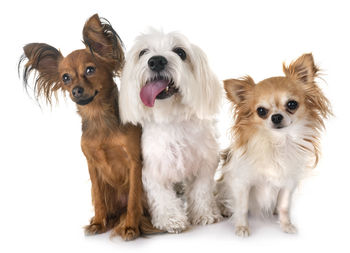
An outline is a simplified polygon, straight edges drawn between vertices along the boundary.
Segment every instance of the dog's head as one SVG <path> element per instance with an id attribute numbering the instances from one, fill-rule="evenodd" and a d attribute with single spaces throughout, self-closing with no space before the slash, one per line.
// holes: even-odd
<path id="1" fill-rule="evenodd" d="M 83 41 L 86 45 L 86 49 L 77 50 L 64 57 L 59 50 L 49 45 L 42 43 L 33 43 L 29 44 L 24 47 L 24 54 L 20 62 L 28 58 L 28 62 L 25 65 L 23 77 L 25 87 L 28 87 L 28 77 L 32 71 L 37 70 L 38 74 L 35 82 L 34 91 L 36 99 L 42 96 L 51 104 L 53 94 L 56 96 L 58 90 L 67 91 L 73 101 L 79 105 L 86 105 L 98 99 L 98 94 L 110 89 L 113 84 L 113 75 L 119 74 L 124 63 L 124 53 L 122 47 L 122 43 L 119 37 L 108 22 L 101 22 L 100 17 L 96 14 L 89 18 L 84 27 L 83 32 Z"/>
<path id="2" fill-rule="evenodd" d="M 135 123 L 150 119 L 158 121 L 164 121 L 186 117 L 196 116 L 200 118 L 206 118 L 217 112 L 218 107 L 221 95 L 220 84 L 218 80 L 209 67 L 206 56 L 202 50 L 188 41 L 184 36 L 178 33 L 171 33 L 167 34 L 157 31 L 153 31 L 138 37 L 135 44 L 127 55 L 126 63 L 121 77 L 120 108 L 123 121 Z"/>
<path id="3" fill-rule="evenodd" d="M 288 66 L 283 66 L 285 76 L 268 78 L 256 84 L 249 76 L 242 79 L 230 79 L 224 81 L 224 86 L 228 99 L 233 102 L 236 121 L 233 128 L 238 148 L 247 144 L 251 138 L 259 134 L 267 139 L 271 136 L 281 136 L 287 134 L 306 143 L 310 143 L 314 145 L 314 149 L 317 158 L 318 149 L 317 144 L 318 131 L 324 126 L 323 119 L 328 117 L 331 112 L 329 101 L 318 86 L 315 81 L 319 70 L 314 63 L 312 54 L 304 54 Z M 307 146 L 304 144 L 303 149 Z"/>

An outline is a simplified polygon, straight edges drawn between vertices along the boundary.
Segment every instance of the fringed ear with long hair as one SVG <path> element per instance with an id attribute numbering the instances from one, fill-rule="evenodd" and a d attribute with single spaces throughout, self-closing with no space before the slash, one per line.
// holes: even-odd
<path id="1" fill-rule="evenodd" d="M 324 119 L 328 118 L 332 113 L 331 106 L 329 101 L 324 95 L 322 91 L 315 82 L 315 78 L 318 76 L 319 68 L 314 64 L 314 60 L 312 54 L 304 54 L 288 66 L 283 65 L 283 70 L 287 78 L 289 78 L 296 81 L 297 85 L 301 85 L 301 86 L 305 92 L 305 105 L 310 113 L 312 120 L 310 123 L 314 123 L 313 126 L 316 131 L 314 138 L 305 138 L 305 140 L 309 142 L 313 145 L 314 149 L 315 158 L 314 167 L 317 165 L 319 157 L 320 152 L 319 143 L 319 133 L 324 127 Z"/>
<path id="2" fill-rule="evenodd" d="M 324 95 L 322 91 L 315 82 L 315 78 L 318 76 L 319 68 L 315 65 L 313 57 L 311 53 L 303 55 L 293 62 L 288 66 L 283 63 L 283 70 L 286 76 L 300 83 L 305 91 L 306 97 L 305 102 L 307 107 L 312 110 L 316 114 L 323 117 L 317 117 L 318 122 L 323 128 L 324 124 L 322 118 L 328 118 L 332 113 L 330 103 L 328 99 Z"/>
<path id="3" fill-rule="evenodd" d="M 196 78 L 198 87 L 192 91 L 197 94 L 191 94 L 189 103 L 196 109 L 198 118 L 204 118 L 209 117 L 218 112 L 222 97 L 222 88 L 220 82 L 216 76 L 212 71 L 209 66 L 207 58 L 205 54 L 199 47 L 195 45 L 191 45 L 194 54 L 193 55 L 194 59 L 193 60 L 194 73 Z"/>
<path id="4" fill-rule="evenodd" d="M 95 53 L 104 59 L 112 68 L 115 74 L 119 76 L 121 71 L 124 64 L 125 59 L 123 47 L 123 43 L 119 36 L 108 21 L 105 19 L 101 18 L 96 14 L 87 20 L 83 29 L 83 41 L 86 46 L 93 54 Z"/>
<path id="5" fill-rule="evenodd" d="M 247 127 L 250 123 L 249 119 L 252 115 L 249 103 L 251 94 L 256 85 L 253 79 L 249 76 L 246 76 L 240 79 L 230 79 L 224 80 L 224 90 L 225 88 L 227 98 L 232 102 L 232 108 L 234 124 L 231 130 L 232 137 L 236 140 L 235 145 L 237 149 L 241 147 L 245 146 L 249 137 L 250 133 L 247 129 L 252 129 Z"/>
<path id="6" fill-rule="evenodd" d="M 224 88 L 226 92 L 227 98 L 235 104 L 239 104 L 246 100 L 249 92 L 253 89 L 255 85 L 254 80 L 249 76 L 247 76 L 241 79 L 228 79 L 223 81 L 224 83 Z"/>
<path id="7" fill-rule="evenodd" d="M 28 82 L 28 78 L 31 72 L 37 71 L 37 76 L 35 80 L 34 91 L 34 95 L 37 100 L 41 97 L 44 97 L 47 103 L 51 104 L 52 100 L 53 93 L 57 99 L 57 91 L 60 87 L 60 78 L 58 72 L 58 65 L 60 61 L 63 57 L 59 50 L 47 44 L 41 43 L 30 43 L 23 48 L 24 52 L 19 62 L 18 68 L 20 69 L 22 63 L 28 58 L 28 62 L 25 64 L 23 74 L 23 80 L 25 88 L 27 89 L 29 85 Z"/>

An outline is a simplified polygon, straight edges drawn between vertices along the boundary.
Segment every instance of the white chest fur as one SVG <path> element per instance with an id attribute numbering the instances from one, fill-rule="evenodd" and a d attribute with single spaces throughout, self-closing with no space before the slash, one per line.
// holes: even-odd
<path id="1" fill-rule="evenodd" d="M 298 146 L 297 141 L 290 136 L 282 134 L 284 135 L 266 136 L 258 135 L 249 143 L 247 153 L 245 157 L 248 159 L 252 166 L 252 170 L 254 170 L 256 174 L 255 178 L 259 181 L 262 180 L 273 184 L 279 187 L 289 181 L 298 181 L 302 171 L 306 165 L 305 156 L 305 152 Z"/>
<path id="2" fill-rule="evenodd" d="M 312 163 L 314 157 L 312 152 L 313 148 L 309 142 L 304 141 L 305 136 L 301 136 L 290 131 L 288 132 L 261 132 L 252 137 L 244 148 L 239 150 L 233 151 L 232 158 L 227 165 L 223 169 L 231 180 L 238 180 L 249 181 L 252 186 L 266 184 L 271 185 L 275 187 L 280 188 L 289 183 L 296 184 L 298 183 Z"/>
<path id="3" fill-rule="evenodd" d="M 151 170 L 154 177 L 176 181 L 181 181 L 186 177 L 194 176 L 200 168 L 203 160 L 207 159 L 207 157 L 212 157 L 217 160 L 217 153 L 218 147 L 214 133 L 213 123 L 211 121 L 189 120 L 188 121 L 165 123 L 145 123 L 143 127 L 142 144 L 144 163 L 144 168 L 149 174 Z"/>

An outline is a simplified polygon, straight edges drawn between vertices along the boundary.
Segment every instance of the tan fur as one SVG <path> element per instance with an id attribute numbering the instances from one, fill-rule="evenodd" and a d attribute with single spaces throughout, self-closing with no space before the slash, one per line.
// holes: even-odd
<path id="1" fill-rule="evenodd" d="M 315 162 L 315 167 L 317 163 L 320 151 L 319 146 L 318 132 L 324 128 L 324 124 L 323 120 L 332 114 L 329 102 L 315 81 L 319 71 L 318 67 L 314 63 L 312 54 L 304 54 L 299 58 L 288 66 L 283 65 L 283 70 L 286 76 L 284 77 L 274 77 L 266 79 L 257 84 L 255 84 L 252 78 L 248 76 L 241 79 L 230 79 L 224 81 L 224 86 L 228 99 L 232 101 L 235 124 L 232 128 L 232 133 L 236 140 L 233 149 L 243 148 L 250 138 L 257 131 L 258 127 L 264 119 L 258 116 L 256 112 L 258 102 L 267 98 L 274 94 L 275 98 L 275 103 L 279 109 L 286 111 L 285 105 L 279 103 L 279 100 L 282 95 L 287 93 L 295 98 L 299 103 L 299 107 L 295 114 L 299 117 L 306 117 L 310 119 L 310 125 L 318 135 L 314 138 L 306 141 L 311 142 L 314 148 Z"/>
<path id="2" fill-rule="evenodd" d="M 124 55 L 120 38 L 115 32 L 109 23 L 101 23 L 100 19 L 97 14 L 89 19 L 84 26 L 83 33 L 84 42 L 87 48 L 74 51 L 65 58 L 57 49 L 46 44 L 38 43 L 29 44 L 24 47 L 25 57 L 29 59 L 25 66 L 24 79 L 26 86 L 28 76 L 32 70 L 39 71 L 34 90 L 36 97 L 44 97 L 50 104 L 52 95 L 56 95 L 57 91 L 61 90 L 69 93 L 72 100 L 77 103 L 78 112 L 82 119 L 82 135 L 81 144 L 82 150 L 87 160 L 92 186 L 91 191 L 95 214 L 90 223 L 85 229 L 87 234 L 94 234 L 104 232 L 114 227 L 114 234 L 120 234 L 124 240 L 134 239 L 139 236 L 141 232 L 146 233 L 161 232 L 152 227 L 143 195 L 141 175 L 142 167 L 140 143 L 141 133 L 141 128 L 130 124 L 122 125 L 119 118 L 118 101 L 118 89 L 113 80 L 114 75 L 119 74 L 124 63 Z M 84 90 L 83 96 L 79 98 L 73 95 L 73 89 L 81 86 Z M 93 67 L 95 72 L 89 75 L 85 74 L 87 67 Z M 86 105 L 79 104 L 82 99 L 90 99 L 94 99 Z M 71 80 L 65 83 L 62 78 L 64 74 L 69 76 Z"/>
<path id="3" fill-rule="evenodd" d="M 248 211 L 252 214 L 269 215 L 275 210 L 282 230 L 287 233 L 296 233 L 297 229 L 293 224 L 290 217 L 291 202 L 294 191 L 300 182 L 308 173 L 310 168 L 317 164 L 320 151 L 319 146 L 320 131 L 324 128 L 324 119 L 332 114 L 329 102 L 315 81 L 319 71 L 314 62 L 311 54 L 304 54 L 288 66 L 283 66 L 285 77 L 271 77 L 256 84 L 249 76 L 239 80 L 234 79 L 226 80 L 224 84 L 228 99 L 232 101 L 235 124 L 232 128 L 233 138 L 231 146 L 225 153 L 222 171 L 223 177 L 217 184 L 217 199 L 222 212 L 231 216 L 236 228 L 236 235 L 245 237 L 250 234 L 248 218 Z"/>

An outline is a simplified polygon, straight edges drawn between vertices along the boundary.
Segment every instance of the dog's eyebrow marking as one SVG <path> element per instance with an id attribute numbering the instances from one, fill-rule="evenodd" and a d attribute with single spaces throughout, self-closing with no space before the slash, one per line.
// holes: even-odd
<path id="1" fill-rule="evenodd" d="M 95 67 L 95 63 L 93 62 L 86 62 L 84 66 L 84 68 L 86 68 L 90 66 Z"/>

